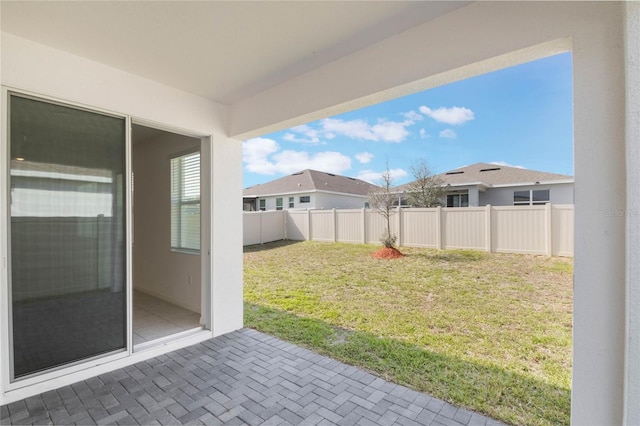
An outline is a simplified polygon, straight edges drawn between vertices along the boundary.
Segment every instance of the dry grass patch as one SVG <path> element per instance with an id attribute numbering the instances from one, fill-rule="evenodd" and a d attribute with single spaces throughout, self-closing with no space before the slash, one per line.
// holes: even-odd
<path id="1" fill-rule="evenodd" d="M 282 242 L 245 248 L 245 293 L 247 325 L 282 337 L 353 364 L 367 368 L 384 377 L 432 394 L 452 402 L 514 424 L 568 424 L 570 402 L 572 310 L 572 259 L 510 254 L 490 254 L 472 251 L 441 251 L 403 247 L 404 258 L 390 260 L 373 259 L 370 254 L 377 246 L 309 242 L 293 243 Z"/>

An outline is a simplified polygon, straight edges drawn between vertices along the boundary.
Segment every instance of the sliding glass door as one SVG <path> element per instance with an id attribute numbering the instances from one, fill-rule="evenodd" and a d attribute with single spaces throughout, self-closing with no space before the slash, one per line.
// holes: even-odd
<path id="1" fill-rule="evenodd" d="M 10 288 L 12 377 L 16 379 L 53 368 L 100 355 L 126 349 L 126 307 L 125 174 L 126 132 L 125 119 L 10 93 L 9 103 L 10 155 Z"/>

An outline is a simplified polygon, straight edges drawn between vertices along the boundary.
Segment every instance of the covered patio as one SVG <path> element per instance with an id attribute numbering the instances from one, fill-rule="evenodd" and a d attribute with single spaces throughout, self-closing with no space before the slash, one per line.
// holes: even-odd
<path id="1" fill-rule="evenodd" d="M 3 406 L 0 424 L 108 424 L 131 425 L 171 424 L 326 425 L 501 425 L 494 420 L 416 391 L 386 381 L 358 368 L 347 365 L 251 329 L 243 329 L 121 369 Z"/>
<path id="2" fill-rule="evenodd" d="M 182 405 L 162 387 L 172 387 L 170 364 L 185 359 L 185 375 L 206 389 L 228 376 L 201 376 L 199 368 L 224 361 L 220 373 L 237 371 L 236 380 L 247 380 L 235 362 L 259 362 L 258 352 L 242 360 L 234 342 L 257 339 L 243 328 L 242 221 L 242 141 L 398 97 L 563 52 L 572 51 L 574 95 L 575 221 L 575 274 L 571 421 L 575 424 L 640 424 L 640 136 L 640 2 L 494 2 L 490 1 L 432 2 L 137 2 L 4 2 L 0 2 L 1 27 L 0 178 L 0 404 L 14 407 L 11 421 L 49 422 L 47 402 L 61 408 L 68 397 L 77 422 L 92 420 L 151 422 L 133 417 L 142 400 L 156 413 L 157 396 L 169 406 L 177 403 L 185 410 L 176 420 L 190 412 L 214 422 L 215 414 L 201 407 L 224 403 L 208 398 L 196 406 L 205 395 L 218 395 L 213 389 Z M 157 229 L 135 242 L 162 250 L 151 261 L 133 254 L 133 218 L 146 225 L 161 215 L 133 212 L 132 130 L 135 125 L 194 139 L 201 157 L 199 254 L 171 251 L 168 213 Z M 17 324 L 20 303 L 54 296 L 71 297 L 88 283 L 119 298 L 117 319 L 105 322 L 118 332 L 113 344 L 20 371 L 20 361 L 29 361 L 32 349 L 17 345 L 26 330 L 52 326 L 49 320 L 21 329 Z M 160 274 L 163 295 L 200 315 L 198 334 L 143 351 L 134 350 L 133 297 L 134 283 L 152 279 L 133 276 L 134 264 L 154 271 L 169 259 L 189 263 L 177 277 Z M 49 238 L 37 286 L 32 286 L 34 239 L 25 233 L 24 246 L 15 245 L 23 224 L 39 221 L 44 211 L 21 212 L 12 206 L 15 184 L 24 176 L 34 182 L 59 184 L 61 180 L 38 169 L 21 170 L 22 152 L 34 140 L 27 152 L 39 166 L 57 165 L 75 183 L 57 191 L 104 201 L 105 209 L 66 211 L 66 203 L 59 203 L 60 212 L 47 214 L 48 229 L 64 228 L 67 238 Z M 95 394 L 112 385 L 130 395 L 145 388 L 150 396 L 105 402 L 117 411 L 108 412 Z M 76 309 L 77 319 L 61 331 L 66 333 L 76 325 L 85 324 L 84 336 L 100 343 L 100 328 L 87 321 L 92 311 Z M 50 131 L 37 125 L 57 126 L 66 115 L 77 130 L 73 138 L 57 136 L 58 145 L 47 143 Z M 56 269 L 58 276 L 50 274 L 59 254 L 70 262 L 80 259 L 72 249 L 56 250 L 61 241 L 94 260 Z M 105 127 L 94 125 L 95 136 L 85 136 L 83 123 L 109 123 L 111 138 L 100 145 Z M 455 416 L 437 418 L 448 406 L 429 412 L 427 399 L 417 414 L 452 423 Z M 110 243 L 98 245 L 98 224 L 110 220 Z M 155 155 L 168 165 L 169 156 L 154 144 L 142 157 L 144 161 Z M 21 130 L 17 124 L 19 104 L 31 105 Z M 67 148 L 87 153 L 89 159 L 74 161 Z M 282 388 L 289 364 L 282 353 Z M 261 342 L 274 352 L 283 343 Z M 172 153 L 174 159 L 189 154 L 181 148 Z M 198 386 L 181 383 L 197 395 Z M 51 111 L 45 119 L 34 111 Z M 153 169 L 150 160 L 139 167 Z M 89 241 L 95 252 L 83 249 Z M 93 232 L 83 225 L 95 223 Z M 160 193 L 154 200 L 168 200 Z M 312 366 L 300 370 L 312 374 Z"/>

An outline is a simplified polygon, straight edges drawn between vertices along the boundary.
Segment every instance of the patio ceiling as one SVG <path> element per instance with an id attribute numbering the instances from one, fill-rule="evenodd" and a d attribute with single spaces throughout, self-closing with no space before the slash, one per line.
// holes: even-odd
<path id="1" fill-rule="evenodd" d="M 470 2 L 371 2 L 367 1 L 345 2 L 162 2 L 151 1 L 129 2 L 4 2 L 0 2 L 2 30 L 15 35 L 103 63 L 224 104 L 234 104 L 333 61 L 465 5 Z"/>

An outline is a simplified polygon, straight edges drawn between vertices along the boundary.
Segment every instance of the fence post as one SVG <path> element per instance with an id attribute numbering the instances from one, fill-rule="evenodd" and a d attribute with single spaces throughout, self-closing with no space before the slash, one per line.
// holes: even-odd
<path id="1" fill-rule="evenodd" d="M 308 241 L 311 241 L 311 216 L 310 209 L 307 209 L 306 212 L 306 223 L 307 233 L 306 237 Z"/>
<path id="2" fill-rule="evenodd" d="M 492 209 L 490 204 L 486 204 L 486 220 L 485 224 L 486 240 L 486 251 L 490 253 L 492 252 Z"/>
<path id="3" fill-rule="evenodd" d="M 337 242 L 337 225 L 336 214 L 336 210 L 334 207 L 332 210 L 333 232 L 333 242 Z"/>
<path id="4" fill-rule="evenodd" d="M 442 250 L 442 207 L 437 205 L 436 210 L 436 245 L 438 250 Z"/>
<path id="5" fill-rule="evenodd" d="M 259 215 L 260 221 L 259 219 L 260 235 L 260 244 L 263 244 L 263 239 L 264 241 L 263 234 L 263 212 L 261 209 Z"/>
<path id="6" fill-rule="evenodd" d="M 551 203 L 545 203 L 545 223 L 546 253 L 547 256 L 552 256 L 552 216 Z"/>
<path id="7" fill-rule="evenodd" d="M 365 244 L 367 240 L 366 237 L 366 210 L 363 206 L 362 211 L 362 216 L 361 214 L 362 223 L 362 243 Z"/>
<path id="8" fill-rule="evenodd" d="M 288 210 L 282 210 L 283 221 L 283 240 L 287 240 L 287 228 Z"/>
<path id="9" fill-rule="evenodd" d="M 402 210 L 399 204 L 398 209 L 398 217 L 397 221 L 398 237 L 398 246 L 401 247 L 403 242 L 402 235 Z"/>

